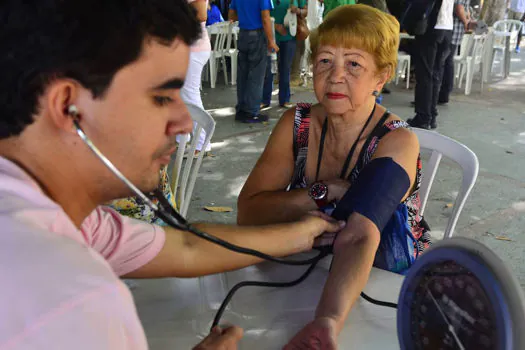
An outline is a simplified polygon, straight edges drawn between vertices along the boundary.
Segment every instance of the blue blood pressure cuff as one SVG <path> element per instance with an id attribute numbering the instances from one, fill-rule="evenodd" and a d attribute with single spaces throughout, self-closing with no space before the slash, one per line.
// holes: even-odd
<path id="1" fill-rule="evenodd" d="M 374 159 L 363 168 L 356 180 L 338 203 L 332 215 L 335 219 L 347 221 L 350 215 L 355 212 L 361 214 L 369 219 L 376 225 L 380 232 L 384 229 L 391 217 L 410 187 L 410 179 L 406 171 L 391 158 L 384 157 Z"/>

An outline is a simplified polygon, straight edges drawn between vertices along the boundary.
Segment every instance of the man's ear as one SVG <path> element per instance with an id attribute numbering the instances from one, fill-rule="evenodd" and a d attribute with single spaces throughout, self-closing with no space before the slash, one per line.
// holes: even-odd
<path id="1" fill-rule="evenodd" d="M 76 104 L 80 87 L 79 84 L 72 80 L 68 79 L 59 79 L 52 82 L 48 88 L 44 96 L 45 100 L 44 104 L 46 109 L 46 114 L 49 118 L 50 122 L 56 127 L 67 132 L 74 132 L 73 119 L 69 111 L 69 107 Z M 81 116 L 77 114 L 77 118 L 81 119 Z"/>

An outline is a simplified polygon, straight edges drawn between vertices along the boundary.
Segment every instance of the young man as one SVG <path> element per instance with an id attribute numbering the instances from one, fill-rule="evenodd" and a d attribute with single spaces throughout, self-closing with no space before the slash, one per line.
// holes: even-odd
<path id="1" fill-rule="evenodd" d="M 449 98 L 454 86 L 454 59 L 465 33 L 468 29 L 470 24 L 475 25 L 475 22 L 471 22 L 469 11 L 470 0 L 455 0 L 454 5 L 454 15 L 453 17 L 454 25 L 449 54 L 447 56 L 445 61 L 443 77 L 437 104 L 446 104 L 449 102 Z"/>
<path id="2" fill-rule="evenodd" d="M 189 47 L 199 36 L 200 26 L 185 0 L 114 1 L 98 0 L 7 0 L 0 3 L 0 15 L 3 25 L 0 37 L 3 53 L 0 57 L 0 215 L 0 274 L 2 281 L 0 292 L 0 349 L 52 349 L 147 350 L 146 339 L 129 292 L 119 278 L 184 277 L 197 276 L 235 269 L 258 262 L 256 258 L 234 253 L 175 229 L 165 229 L 124 217 L 101 204 L 133 193 L 98 159 L 78 136 L 73 121 L 77 121 L 94 143 L 132 183 L 145 192 L 155 189 L 159 181 L 159 168 L 169 162 L 177 134 L 191 132 L 192 121 L 179 96 L 188 65 Z M 310 216 L 299 223 L 255 229 L 203 224 L 196 227 L 231 242 L 278 256 L 309 249 L 314 238 L 322 231 L 337 229 L 337 225 Z M 242 332 L 238 327 L 217 328 L 196 348 L 201 349 L 235 349 Z"/>
<path id="3" fill-rule="evenodd" d="M 236 120 L 245 123 L 259 123 L 268 121 L 268 116 L 259 113 L 264 80 L 266 71 L 267 57 L 268 53 L 274 51 L 278 53 L 279 49 L 274 38 L 270 12 L 273 8 L 272 0 L 232 0 L 230 5 L 229 20 L 233 22 L 238 20 L 240 29 L 238 41 L 237 93 Z"/>
<path id="4" fill-rule="evenodd" d="M 416 115 L 406 121 L 413 127 L 428 129 L 433 129 L 437 128 L 437 104 L 443 76 L 445 61 L 450 51 L 454 21 L 453 23 L 454 0 L 436 0 L 428 17 L 428 26 L 426 32 L 422 35 L 415 35 L 414 60 L 416 77 L 415 98 L 415 109 Z"/>

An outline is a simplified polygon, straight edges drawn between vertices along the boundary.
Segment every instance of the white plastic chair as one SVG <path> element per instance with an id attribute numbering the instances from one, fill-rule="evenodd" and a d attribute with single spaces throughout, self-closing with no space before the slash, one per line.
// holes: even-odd
<path id="1" fill-rule="evenodd" d="M 458 84 L 459 82 L 459 78 L 463 70 L 466 69 L 466 65 L 467 57 L 471 54 L 472 50 L 473 42 L 473 34 L 464 34 L 460 46 L 460 50 L 459 54 L 454 56 L 455 75 L 455 79 Z"/>
<path id="2" fill-rule="evenodd" d="M 213 34 L 215 37 L 210 58 L 206 67 L 206 76 L 209 70 L 209 75 L 211 88 L 215 88 L 217 79 L 218 69 L 217 61 L 220 60 L 222 67 L 224 75 L 225 83 L 228 83 L 226 64 L 225 57 L 226 45 L 229 34 L 231 34 L 230 26 L 230 22 L 220 22 L 206 28 L 211 38 Z"/>
<path id="3" fill-rule="evenodd" d="M 399 81 L 399 77 L 403 74 L 405 74 L 406 80 L 406 88 L 409 89 L 410 78 L 411 56 L 403 51 L 399 51 L 398 54 L 398 63 L 396 68 L 395 83 L 397 85 Z"/>
<path id="4" fill-rule="evenodd" d="M 493 27 L 495 31 L 506 32 L 511 32 L 511 38 L 510 40 L 511 44 L 509 50 L 513 51 L 516 46 L 518 33 L 522 31 L 523 25 L 522 21 L 516 20 L 512 20 L 509 19 L 505 20 L 501 20 L 494 23 Z M 503 49 L 504 45 L 498 47 L 499 49 Z"/>
<path id="5" fill-rule="evenodd" d="M 172 188 L 179 212 L 182 216 L 186 216 L 196 180 L 205 152 L 203 151 L 199 152 L 198 157 L 193 157 L 202 129 L 206 134 L 205 142 L 202 146 L 202 150 L 206 149 L 215 131 L 215 122 L 211 115 L 204 110 L 194 105 L 187 104 L 186 106 L 193 120 L 198 125 L 193 130 L 193 136 L 189 147 L 186 148 L 190 135 L 187 134 L 180 137 L 177 153 L 172 165 L 171 180 Z M 188 156 L 183 155 L 187 152 Z"/>
<path id="6" fill-rule="evenodd" d="M 461 88 L 463 78 L 465 78 L 465 95 L 469 95 L 471 91 L 474 74 L 477 71 L 483 72 L 483 53 L 486 48 L 485 44 L 487 36 L 484 34 L 482 35 L 476 35 L 472 36 L 471 40 L 472 44 L 472 50 L 470 54 L 467 53 L 467 57 L 463 60 L 459 62 L 462 66 L 458 80 L 458 87 Z M 481 88 L 483 91 L 483 77 L 481 80 Z"/>
<path id="7" fill-rule="evenodd" d="M 231 84 L 236 86 L 237 76 L 237 59 L 238 55 L 237 42 L 237 35 L 235 29 L 237 29 L 234 24 L 230 24 L 228 28 L 228 33 L 226 39 L 225 45 L 223 51 L 223 57 L 230 57 L 231 73 Z M 226 74 L 227 77 L 227 73 Z"/>
<path id="8" fill-rule="evenodd" d="M 444 238 L 449 238 L 453 235 L 459 216 L 470 193 L 477 179 L 479 168 L 478 158 L 474 152 L 464 145 L 448 137 L 432 131 L 415 128 L 413 130 L 418 137 L 421 149 L 426 149 L 432 152 L 429 160 L 424 169 L 420 191 L 420 199 L 421 201 L 420 214 L 424 214 L 425 209 L 431 188 L 433 182 L 439 165 L 443 156 L 447 157 L 457 163 L 462 168 L 462 183 L 454 204 L 452 213 L 444 233 Z"/>
<path id="9" fill-rule="evenodd" d="M 501 52 L 503 57 L 502 58 L 502 62 L 516 46 L 518 34 L 523 28 L 523 23 L 517 20 L 501 20 L 495 22 L 493 26 L 493 30 L 495 33 L 493 40 L 493 49 L 491 57 L 490 67 L 490 71 L 492 71 L 492 68 L 496 54 L 496 53 Z M 510 33 L 510 44 L 508 50 L 510 51 L 505 50 L 507 37 L 497 35 L 497 33 L 505 32 Z M 501 66 L 501 73 L 503 77 L 505 75 L 504 70 L 504 63 Z"/>

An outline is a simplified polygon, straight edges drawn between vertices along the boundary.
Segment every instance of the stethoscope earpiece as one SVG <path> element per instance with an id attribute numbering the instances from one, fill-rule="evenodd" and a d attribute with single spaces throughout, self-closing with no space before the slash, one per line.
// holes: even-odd
<path id="1" fill-rule="evenodd" d="M 67 113 L 75 117 L 79 114 L 79 113 L 78 109 L 76 105 L 72 104 L 71 106 L 70 104 L 67 110 Z"/>

